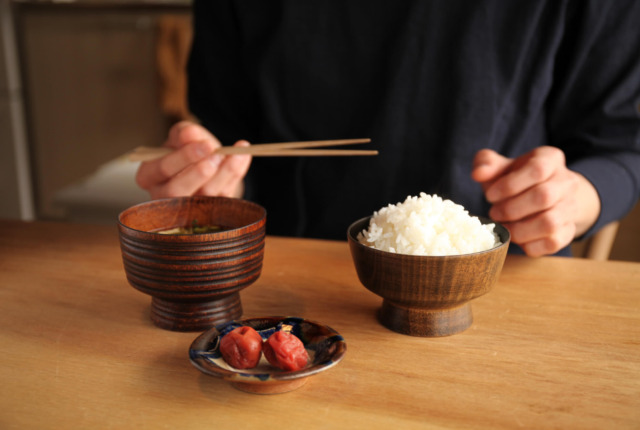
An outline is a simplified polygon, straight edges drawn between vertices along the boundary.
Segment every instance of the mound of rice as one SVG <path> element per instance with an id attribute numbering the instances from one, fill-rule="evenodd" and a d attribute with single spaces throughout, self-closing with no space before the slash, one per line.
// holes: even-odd
<path id="1" fill-rule="evenodd" d="M 464 254 L 488 250 L 500 244 L 499 238 L 494 232 L 495 224 L 482 224 L 477 217 L 470 216 L 463 206 L 456 204 L 450 200 L 443 200 L 440 196 L 421 193 L 419 197 L 408 196 L 404 202 L 382 208 L 374 213 L 368 228 L 358 235 L 358 240 L 362 243 L 380 250 L 403 254 L 437 256 Z"/>

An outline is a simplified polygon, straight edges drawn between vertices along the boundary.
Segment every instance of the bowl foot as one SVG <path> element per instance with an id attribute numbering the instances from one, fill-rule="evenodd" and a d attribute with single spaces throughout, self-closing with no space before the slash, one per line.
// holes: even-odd
<path id="1" fill-rule="evenodd" d="M 161 328 L 174 331 L 202 331 L 212 327 L 242 317 L 242 308 L 239 293 L 235 293 L 217 300 L 202 302 L 177 302 L 153 297 L 151 304 L 151 319 L 155 325 Z"/>
<path id="2" fill-rule="evenodd" d="M 458 307 L 443 309 L 434 309 L 412 308 L 402 306 L 383 299 L 383 303 L 378 315 L 381 323 L 386 327 L 396 332 L 413 336 L 432 337 L 449 336 L 464 331 L 471 325 L 473 320 L 470 302 Z"/>

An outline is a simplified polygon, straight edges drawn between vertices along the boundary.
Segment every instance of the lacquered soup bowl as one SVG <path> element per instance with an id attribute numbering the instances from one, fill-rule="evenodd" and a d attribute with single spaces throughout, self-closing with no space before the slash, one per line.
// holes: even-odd
<path id="1" fill-rule="evenodd" d="M 199 331 L 242 317 L 242 308 L 239 292 L 256 281 L 261 273 L 263 258 L 266 221 L 266 212 L 263 207 L 245 200 L 221 197 L 185 197 L 151 201 L 134 206 L 119 214 L 118 224 L 123 262 L 128 282 L 136 289 L 151 296 L 151 320 L 161 328 L 178 331 Z M 199 234 L 162 234 L 158 232 L 178 227 L 194 226 L 217 226 L 222 230 Z"/>

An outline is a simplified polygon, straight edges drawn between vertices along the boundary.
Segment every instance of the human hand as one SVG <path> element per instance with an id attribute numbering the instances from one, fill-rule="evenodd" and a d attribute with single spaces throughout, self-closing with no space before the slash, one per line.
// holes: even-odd
<path id="1" fill-rule="evenodd" d="M 471 177 L 482 185 L 486 198 L 492 205 L 489 215 L 492 219 L 502 224 L 510 231 L 513 242 L 521 246 L 525 253 L 530 256 L 539 256 L 552 254 L 569 245 L 574 238 L 584 233 L 596 221 L 600 211 L 600 201 L 596 190 L 587 179 L 567 167 L 564 154 L 559 148 L 544 146 L 535 149 L 515 159 L 506 158 L 492 150 L 484 149 L 479 151 L 474 159 Z"/>
<path id="2" fill-rule="evenodd" d="M 175 150 L 171 153 L 159 159 L 141 163 L 136 175 L 136 182 L 143 189 L 147 190 L 153 199 L 182 196 L 197 195 L 240 197 L 243 191 L 243 179 L 249 168 L 251 161 L 251 155 L 242 155 L 224 156 L 213 152 L 222 145 L 218 139 L 203 127 L 188 121 L 183 121 L 174 125 L 170 130 L 164 146 Z M 241 140 L 233 146 L 248 146 L 249 142 Z"/>

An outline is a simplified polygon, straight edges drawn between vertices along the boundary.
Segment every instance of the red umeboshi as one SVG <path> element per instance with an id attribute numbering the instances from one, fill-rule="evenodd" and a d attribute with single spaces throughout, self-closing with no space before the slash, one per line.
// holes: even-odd
<path id="1" fill-rule="evenodd" d="M 262 353 L 262 346 L 263 342 L 261 337 L 256 330 L 251 327 L 243 326 L 235 329 L 223 336 L 220 343 L 220 352 L 224 360 L 233 367 L 239 369 L 249 369 L 257 366 L 260 360 Z"/>
<path id="2" fill-rule="evenodd" d="M 266 358 L 270 364 L 283 370 L 290 371 L 300 370 L 306 366 L 309 359 L 309 356 L 301 340 L 290 332 L 278 331 L 270 336 L 263 345 L 263 351 Z"/>

